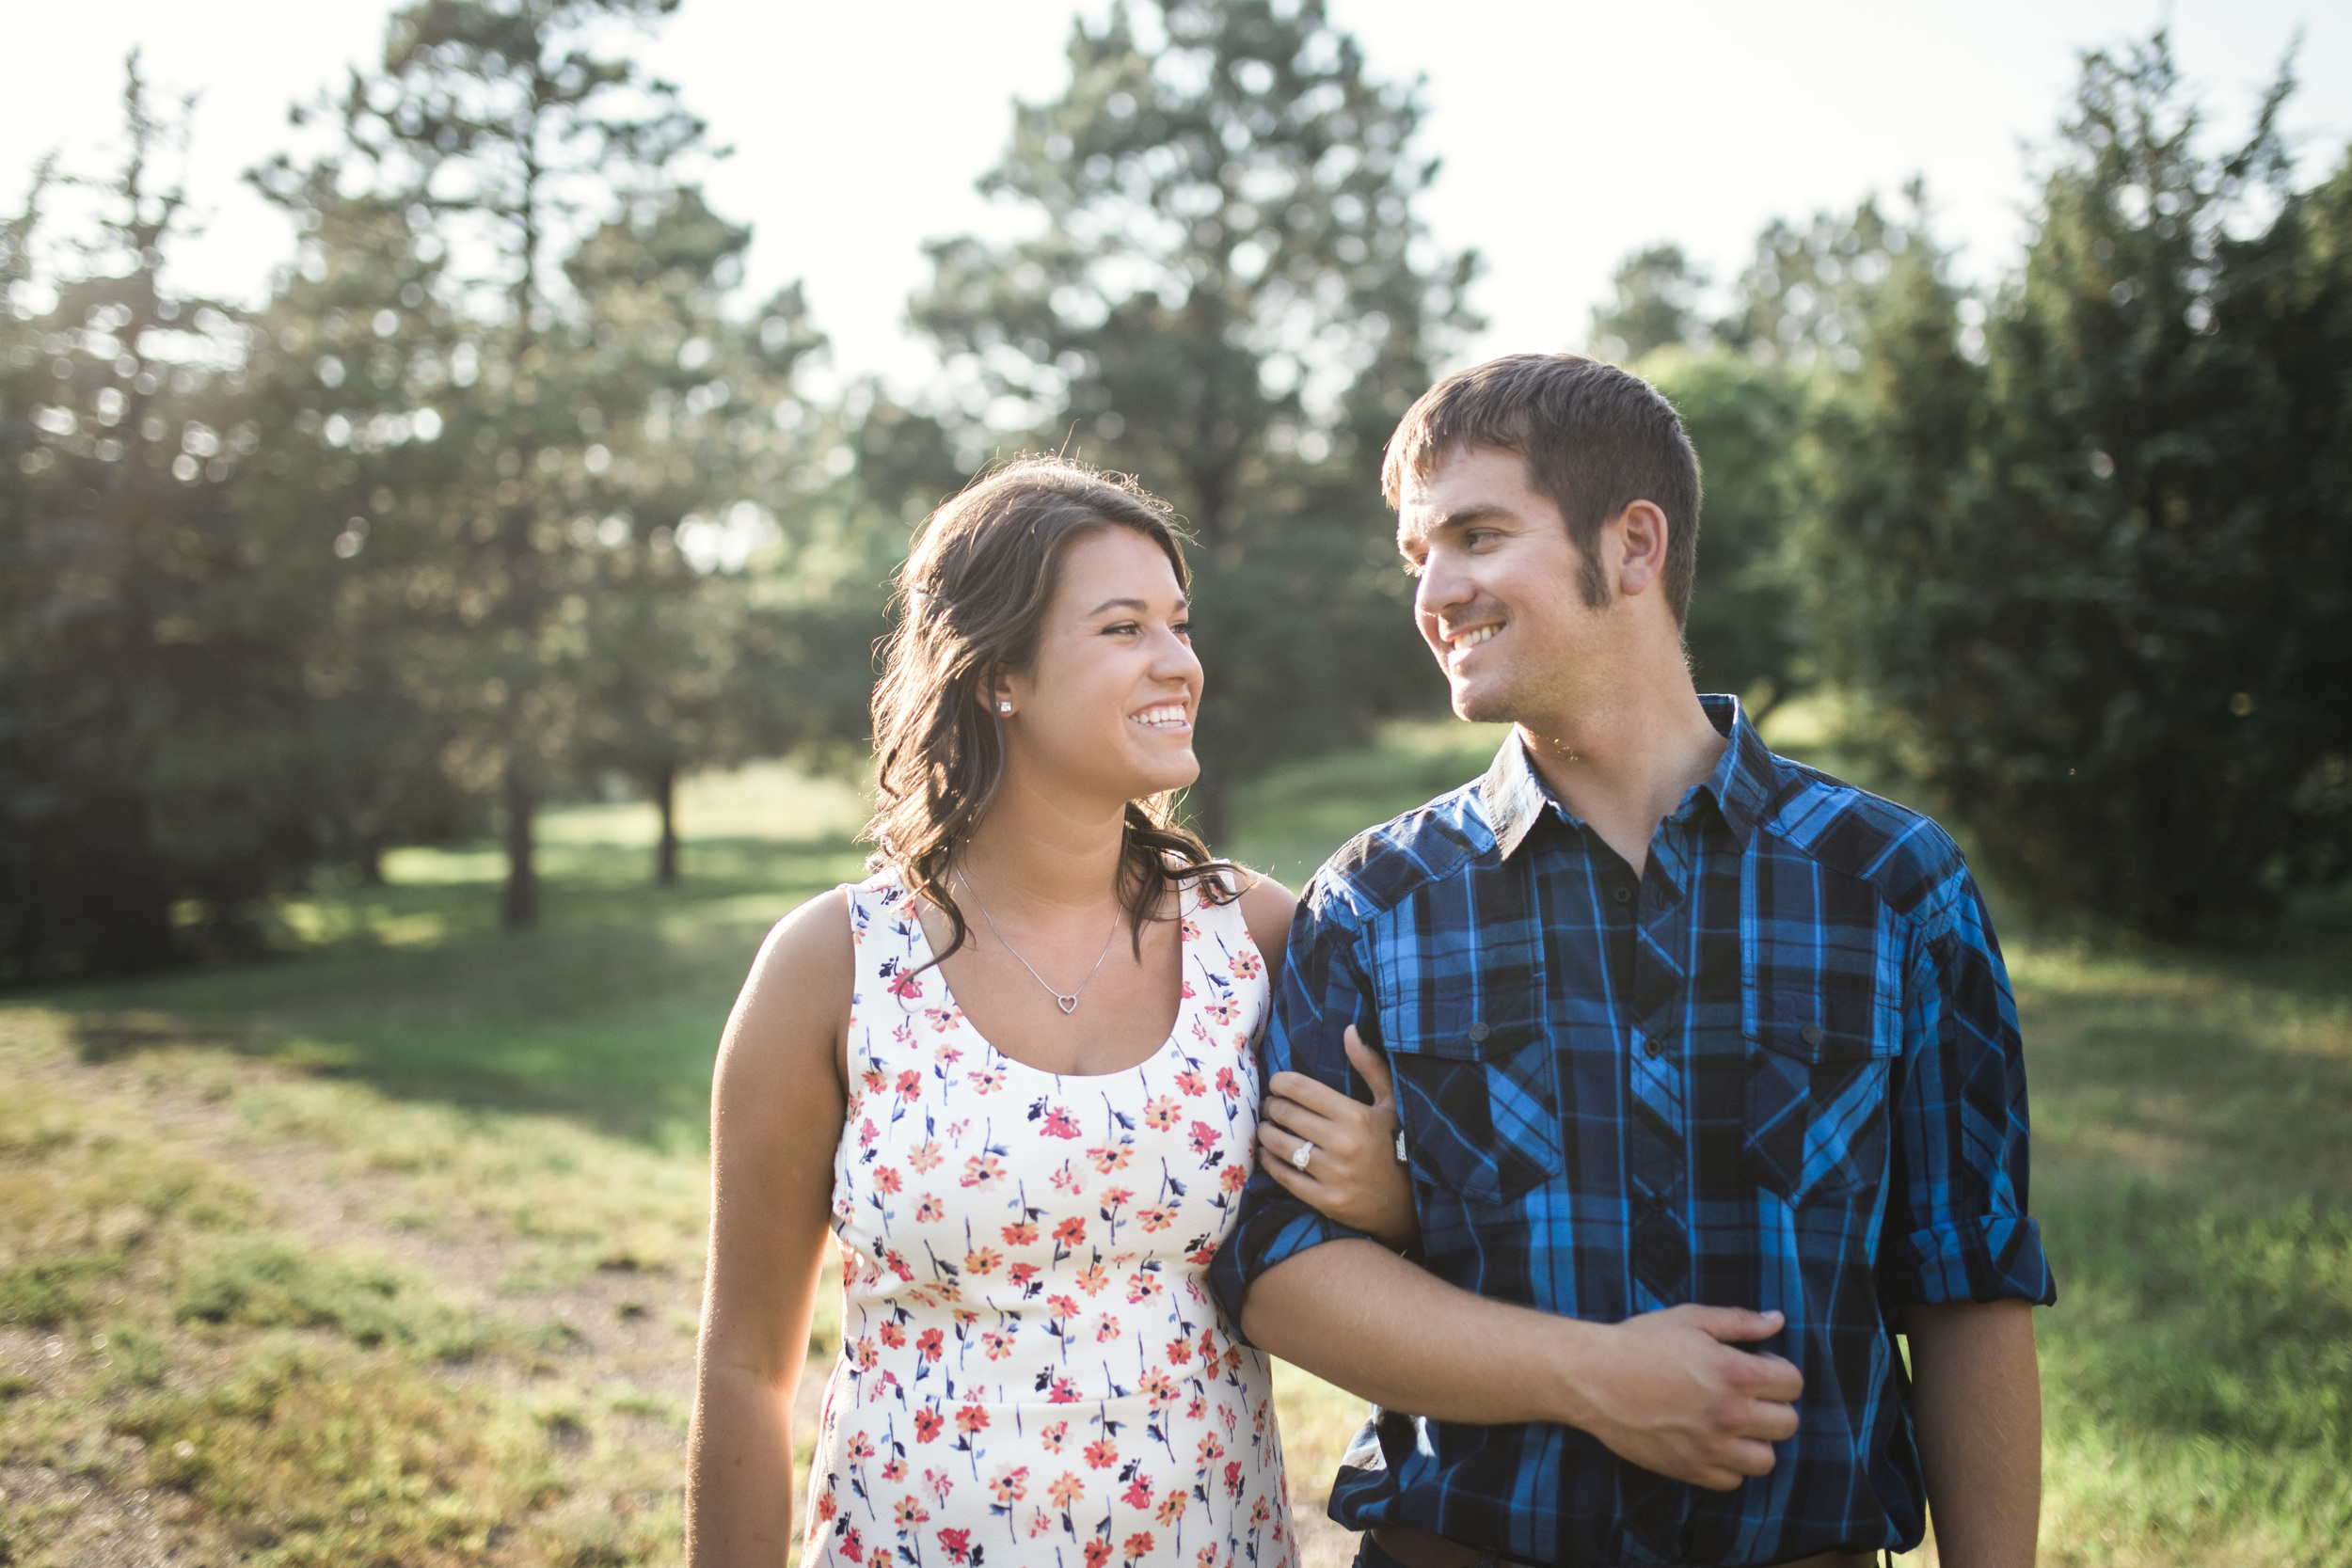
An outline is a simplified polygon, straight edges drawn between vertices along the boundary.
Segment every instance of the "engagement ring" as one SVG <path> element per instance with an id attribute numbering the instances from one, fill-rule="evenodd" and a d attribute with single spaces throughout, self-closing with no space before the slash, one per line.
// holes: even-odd
<path id="1" fill-rule="evenodd" d="M 1295 1169 L 1301 1172 L 1307 1172 L 1315 1148 L 1311 1141 L 1303 1141 L 1289 1159 Z"/>

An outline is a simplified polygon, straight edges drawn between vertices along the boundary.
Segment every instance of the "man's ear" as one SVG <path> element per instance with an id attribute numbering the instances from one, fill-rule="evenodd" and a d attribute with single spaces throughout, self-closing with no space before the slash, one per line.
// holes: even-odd
<path id="1" fill-rule="evenodd" d="M 1617 574 L 1617 591 L 1629 597 L 1638 595 L 1656 583 L 1663 575 L 1671 526 L 1663 511 L 1651 501 L 1636 499 L 1606 526 L 1618 533 L 1621 549 Z"/>

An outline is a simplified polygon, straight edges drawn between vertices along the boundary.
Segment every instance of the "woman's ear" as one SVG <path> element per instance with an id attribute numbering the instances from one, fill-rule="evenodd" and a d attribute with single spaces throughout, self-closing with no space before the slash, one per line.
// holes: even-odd
<path id="1" fill-rule="evenodd" d="M 1000 718 L 1010 716 L 1015 710 L 1015 702 L 1010 684 L 1002 669 L 990 672 L 981 684 L 981 696 L 988 708 Z"/>

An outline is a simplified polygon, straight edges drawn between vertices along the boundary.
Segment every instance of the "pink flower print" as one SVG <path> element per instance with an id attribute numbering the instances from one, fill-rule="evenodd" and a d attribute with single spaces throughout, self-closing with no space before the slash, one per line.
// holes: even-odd
<path id="1" fill-rule="evenodd" d="M 910 1069 L 900 1071 L 896 1082 L 896 1091 L 902 1100 L 910 1103 L 919 1100 L 922 1092 L 922 1074 L 916 1069 Z"/>
<path id="2" fill-rule="evenodd" d="M 1090 1296 L 1100 1293 L 1108 1282 L 1108 1274 L 1099 1259 L 1079 1271 L 1074 1281 L 1078 1288 Z"/>
<path id="3" fill-rule="evenodd" d="M 879 1130 L 870 1118 L 863 1119 L 859 1133 L 859 1141 L 861 1148 L 870 1148 L 876 1141 L 880 1134 Z"/>
<path id="4" fill-rule="evenodd" d="M 1217 1568 L 1219 1550 L 1217 1544 L 1213 1544 L 1200 1547 L 1196 1556 L 1195 1568 Z"/>
<path id="5" fill-rule="evenodd" d="M 1055 1228 L 1053 1235 L 1057 1246 L 1074 1248 L 1084 1243 L 1086 1234 L 1086 1222 L 1082 1216 L 1070 1216 L 1059 1223 Z"/>
<path id="6" fill-rule="evenodd" d="M 867 1092 L 880 1094 L 887 1085 L 887 1076 L 880 1067 L 868 1067 L 862 1075 L 862 1081 Z"/>
<path id="7" fill-rule="evenodd" d="M 969 1437 L 990 1426 L 990 1418 L 985 1407 L 977 1404 L 968 1404 L 960 1408 L 956 1417 L 956 1425 L 960 1433 Z"/>
<path id="8" fill-rule="evenodd" d="M 1008 1277 L 1009 1282 L 1016 1286 L 1025 1287 L 1041 1273 L 1039 1266 L 1029 1262 L 1017 1262 L 1010 1265 L 1008 1270 Z"/>
<path id="9" fill-rule="evenodd" d="M 902 1190 L 902 1179 L 895 1168 L 887 1166 L 877 1166 L 872 1174 L 872 1183 L 878 1191 L 894 1196 Z"/>
<path id="10" fill-rule="evenodd" d="M 1248 1173 L 1246 1167 L 1237 1164 L 1225 1167 L 1219 1176 L 1219 1184 L 1222 1190 L 1229 1193 L 1238 1191 L 1247 1183 Z"/>
<path id="11" fill-rule="evenodd" d="M 862 1463 L 874 1457 L 877 1450 L 868 1436 L 863 1433 L 859 1433 L 851 1437 L 847 1449 L 848 1457 L 854 1463 Z"/>
<path id="12" fill-rule="evenodd" d="M 1202 1244 L 1186 1255 L 1186 1260 L 1199 1267 L 1206 1268 L 1213 1263 L 1217 1250 L 1216 1243 L 1204 1241 Z"/>
<path id="13" fill-rule="evenodd" d="M 1195 1154 L 1208 1155 L 1216 1146 L 1222 1137 L 1220 1131 L 1202 1120 L 1193 1120 L 1189 1132 L 1190 1142 Z"/>
<path id="14" fill-rule="evenodd" d="M 1129 1276 L 1127 1299 L 1132 1304 L 1140 1303 L 1161 1292 L 1162 1287 L 1158 1280 L 1146 1272 L 1139 1272 Z"/>
<path id="15" fill-rule="evenodd" d="M 919 1224 L 936 1223 L 945 1217 L 946 1211 L 943 1203 L 935 1195 L 924 1194 L 919 1201 L 914 1217 Z"/>
<path id="16" fill-rule="evenodd" d="M 993 1153 L 969 1157 L 965 1163 L 960 1184 L 966 1188 L 982 1187 L 1000 1180 L 1004 1173 L 1001 1162 Z"/>
<path id="17" fill-rule="evenodd" d="M 1138 1381 L 1138 1390 L 1147 1396 L 1151 1406 L 1154 1411 L 1163 1408 L 1176 1400 L 1178 1391 L 1174 1382 L 1163 1371 L 1153 1370 L 1144 1373 Z"/>
<path id="18" fill-rule="evenodd" d="M 953 1068 L 956 1063 L 960 1061 L 963 1053 L 960 1047 L 944 1043 L 936 1047 L 932 1054 L 934 1063 L 942 1068 Z"/>
<path id="19" fill-rule="evenodd" d="M 995 1271 L 1002 1263 L 1001 1255 L 992 1248 L 983 1247 L 968 1251 L 963 1266 L 968 1273 L 984 1276 Z"/>
<path id="20" fill-rule="evenodd" d="M 1149 1556 L 1153 1549 L 1154 1540 L 1152 1533 L 1147 1530 L 1131 1534 L 1123 1544 L 1122 1548 L 1124 1562 L 1132 1564 Z"/>
<path id="21" fill-rule="evenodd" d="M 1161 1502 L 1155 1513 L 1157 1521 L 1164 1526 L 1172 1526 L 1179 1521 L 1186 1510 L 1189 1500 L 1189 1494 L 1180 1487 L 1170 1491 Z"/>
<path id="22" fill-rule="evenodd" d="M 1095 1338 L 1098 1343 L 1109 1342 L 1117 1339 L 1120 1337 L 1122 1330 L 1120 1323 L 1115 1319 L 1107 1316 L 1099 1320 L 1095 1335 Z"/>
<path id="23" fill-rule="evenodd" d="M 1181 982 L 1180 994 L 1181 999 L 1189 1000 L 1198 994 L 1187 978 Z"/>
<path id="24" fill-rule="evenodd" d="M 1237 1498 L 1241 1488 L 1243 1466 L 1240 1461 L 1232 1460 L 1226 1465 L 1223 1476 L 1224 1489 L 1229 1498 Z"/>
<path id="25" fill-rule="evenodd" d="M 1009 1246 L 1033 1245 L 1038 1240 L 1038 1231 L 1034 1223 L 1025 1219 L 1000 1227 L 1002 1238 Z"/>
<path id="26" fill-rule="evenodd" d="M 908 1467 L 906 1461 L 901 1457 L 894 1456 L 882 1465 L 880 1473 L 885 1481 L 895 1483 L 902 1481 L 907 1475 Z"/>
<path id="27" fill-rule="evenodd" d="M 1047 1486 L 1047 1496 L 1058 1508 L 1067 1511 L 1077 1501 L 1084 1497 L 1086 1491 L 1086 1481 L 1073 1472 L 1065 1471 Z"/>
<path id="28" fill-rule="evenodd" d="M 959 1008 L 926 1007 L 923 1015 L 936 1032 L 945 1032 L 952 1027 L 961 1015 Z"/>
<path id="29" fill-rule="evenodd" d="M 1213 1433 L 1207 1433 L 1200 1438 L 1198 1450 L 1198 1464 L 1205 1469 L 1225 1453 L 1224 1444 Z"/>
<path id="30" fill-rule="evenodd" d="M 1186 1419 L 1197 1422 L 1204 1419 L 1206 1407 L 1203 1396 L 1196 1391 L 1188 1400 L 1186 1409 Z"/>
<path id="31" fill-rule="evenodd" d="M 1073 1197 L 1081 1196 L 1084 1191 L 1083 1177 L 1070 1163 L 1066 1162 L 1050 1174 L 1049 1182 L 1055 1189 L 1068 1193 Z"/>
<path id="32" fill-rule="evenodd" d="M 1052 1107 L 1044 1117 L 1041 1130 L 1046 1135 L 1066 1139 L 1076 1139 L 1082 1135 L 1082 1130 L 1074 1118 L 1062 1107 Z"/>
<path id="33" fill-rule="evenodd" d="M 820 1522 L 830 1521 L 837 1513 L 838 1504 L 831 1483 L 817 1501 L 816 1513 Z"/>
<path id="34" fill-rule="evenodd" d="M 917 1442 L 928 1443 L 936 1439 L 944 1429 L 945 1421 L 937 1411 L 928 1406 L 915 1409 L 913 1419 Z"/>
<path id="35" fill-rule="evenodd" d="M 1064 1420 L 1042 1427 L 1040 1431 L 1040 1443 L 1049 1451 L 1057 1453 L 1063 1451 L 1068 1433 L 1068 1422 Z"/>
<path id="36" fill-rule="evenodd" d="M 1131 1201 L 1134 1196 L 1131 1190 L 1114 1187 L 1105 1190 L 1100 1199 L 1104 1218 L 1109 1220 L 1112 1216 L 1110 1212 Z"/>
<path id="37" fill-rule="evenodd" d="M 892 1348 L 901 1348 L 905 1343 L 904 1328 L 898 1322 L 884 1322 L 877 1332 L 882 1344 Z"/>
<path id="38" fill-rule="evenodd" d="M 1108 1174 L 1126 1167 L 1132 1159 L 1133 1148 L 1131 1144 L 1122 1143 L 1116 1145 L 1109 1145 L 1086 1150 L 1087 1156 L 1093 1164 L 1098 1173 Z"/>
<path id="39" fill-rule="evenodd" d="M 1107 1439 L 1099 1439 L 1088 1445 L 1084 1451 L 1084 1457 L 1090 1467 L 1098 1469 L 1111 1468 L 1119 1463 L 1119 1451 L 1115 1444 Z"/>
<path id="40" fill-rule="evenodd" d="M 945 1528 L 938 1532 L 939 1542 L 953 1564 L 963 1564 L 969 1560 L 970 1549 L 970 1530 L 961 1528 Z"/>
<path id="41" fill-rule="evenodd" d="M 1165 1131 L 1173 1128 L 1180 1117 L 1178 1102 L 1171 1097 L 1163 1096 L 1148 1101 L 1143 1108 L 1143 1117 L 1147 1125 L 1155 1130 Z"/>
<path id="42" fill-rule="evenodd" d="M 1237 999 L 1230 997 L 1205 1005 L 1202 1010 L 1207 1017 L 1220 1024 L 1230 1023 L 1240 1014 L 1241 1005 Z"/>
<path id="43" fill-rule="evenodd" d="M 1189 1338 L 1181 1337 L 1168 1342 L 1165 1350 L 1165 1358 L 1170 1365 L 1180 1367 L 1187 1364 L 1191 1361 L 1193 1348 Z"/>
<path id="44" fill-rule="evenodd" d="M 1147 1510 L 1152 1504 L 1152 1484 L 1148 1476 L 1136 1475 L 1121 1496 L 1121 1500 L 1129 1507 Z"/>
<path id="45" fill-rule="evenodd" d="M 942 1359 L 944 1353 L 944 1334 L 939 1328 L 925 1329 L 918 1337 L 917 1345 L 921 1359 L 928 1362 L 936 1362 Z"/>
<path id="46" fill-rule="evenodd" d="M 1067 1322 L 1082 1317 L 1082 1310 L 1074 1299 L 1067 1295 L 1054 1294 L 1046 1298 L 1050 1315 L 1056 1321 Z"/>
<path id="47" fill-rule="evenodd" d="M 895 1523 L 902 1532 L 912 1527 L 928 1521 L 931 1515 L 922 1506 L 918 1498 L 910 1496 L 901 1497 L 894 1507 Z"/>
<path id="48" fill-rule="evenodd" d="M 1201 937 L 1201 929 L 1196 921 L 1190 917 L 1184 917 L 1180 920 L 1180 937 L 1183 942 L 1190 943 L 1199 942 Z"/>
<path id="49" fill-rule="evenodd" d="M 1027 1465 L 1008 1468 L 989 1483 L 991 1491 L 1000 1505 L 1009 1505 L 1026 1497 Z"/>
<path id="50" fill-rule="evenodd" d="M 1250 1522 L 1253 1526 L 1264 1524 L 1271 1515 L 1270 1505 L 1263 1495 L 1256 1499 L 1250 1517 Z"/>
<path id="51" fill-rule="evenodd" d="M 1186 1097 L 1198 1097 L 1205 1092 L 1207 1085 L 1198 1072 L 1187 1069 L 1177 1074 L 1174 1083 L 1179 1091 Z"/>
<path id="52" fill-rule="evenodd" d="M 955 1487 L 952 1476 L 944 1471 L 936 1471 L 927 1468 L 924 1473 L 924 1487 L 930 1491 L 937 1501 L 944 1505 Z"/>
<path id="53" fill-rule="evenodd" d="M 912 1269 L 900 1254 L 894 1249 L 887 1253 L 883 1265 L 903 1282 L 912 1282 L 914 1276 Z"/>
<path id="54" fill-rule="evenodd" d="M 1216 1077 L 1216 1084 L 1221 1095 L 1230 1100 L 1238 1101 L 1241 1097 L 1241 1087 L 1233 1069 L 1229 1067 L 1219 1069 Z"/>
<path id="55" fill-rule="evenodd" d="M 949 1122 L 945 1131 L 950 1143 L 961 1143 L 969 1126 L 968 1119 Z"/>
<path id="56" fill-rule="evenodd" d="M 1055 1379 L 1049 1390 L 1048 1402 L 1052 1404 L 1071 1404 L 1079 1402 L 1080 1396 L 1073 1383 L 1066 1377 Z"/>
<path id="57" fill-rule="evenodd" d="M 888 993 L 904 1001 L 919 1000 L 923 993 L 918 974 L 913 969 L 898 974 L 887 989 Z"/>
<path id="58" fill-rule="evenodd" d="M 879 1363 L 879 1351 L 872 1341 L 860 1339 L 856 1345 L 854 1354 L 857 1364 L 862 1370 L 872 1370 Z"/>
<path id="59" fill-rule="evenodd" d="M 1232 971 L 1234 976 L 1243 979 L 1254 979 L 1263 972 L 1263 962 L 1260 954 L 1251 947 L 1245 947 L 1232 956 Z"/>
<path id="60" fill-rule="evenodd" d="M 1176 1212 L 1174 1209 L 1154 1206 L 1139 1210 L 1136 1217 L 1137 1222 L 1146 1232 L 1155 1232 L 1167 1229 L 1172 1222 Z"/>
<path id="61" fill-rule="evenodd" d="M 917 1173 L 927 1173 L 939 1165 L 943 1159 L 937 1139 L 926 1140 L 907 1156 L 907 1164 Z"/>
<path id="62" fill-rule="evenodd" d="M 980 1069 L 966 1073 L 967 1081 L 976 1093 L 982 1095 L 992 1094 L 1002 1088 L 1007 1081 L 1008 1075 L 1004 1069 Z"/>
<path id="63" fill-rule="evenodd" d="M 1011 1354 L 1013 1337 L 1009 1333 L 1002 1333 L 995 1331 L 984 1331 L 981 1337 L 983 1351 L 987 1358 L 993 1360 L 1004 1359 Z"/>
<path id="64" fill-rule="evenodd" d="M 1096 1539 L 1087 1542 L 1083 1551 L 1083 1568 L 1105 1568 L 1112 1552 L 1112 1547 L 1107 1541 Z"/>

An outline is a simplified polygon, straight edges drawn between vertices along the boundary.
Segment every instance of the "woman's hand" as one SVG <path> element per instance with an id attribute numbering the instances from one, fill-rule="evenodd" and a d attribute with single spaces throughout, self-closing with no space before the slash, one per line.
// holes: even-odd
<path id="1" fill-rule="evenodd" d="M 1327 1216 L 1402 1249 L 1419 1235 L 1407 1167 L 1396 1155 L 1399 1123 L 1394 1108 L 1391 1073 L 1380 1054 L 1365 1045 L 1352 1024 L 1343 1037 L 1347 1057 L 1373 1090 L 1374 1101 L 1368 1105 L 1305 1075 L 1284 1071 L 1272 1077 L 1258 1129 L 1263 1168 L 1285 1189 Z M 1313 1148 L 1304 1171 L 1294 1163 L 1298 1149 L 1309 1142 Z"/>

